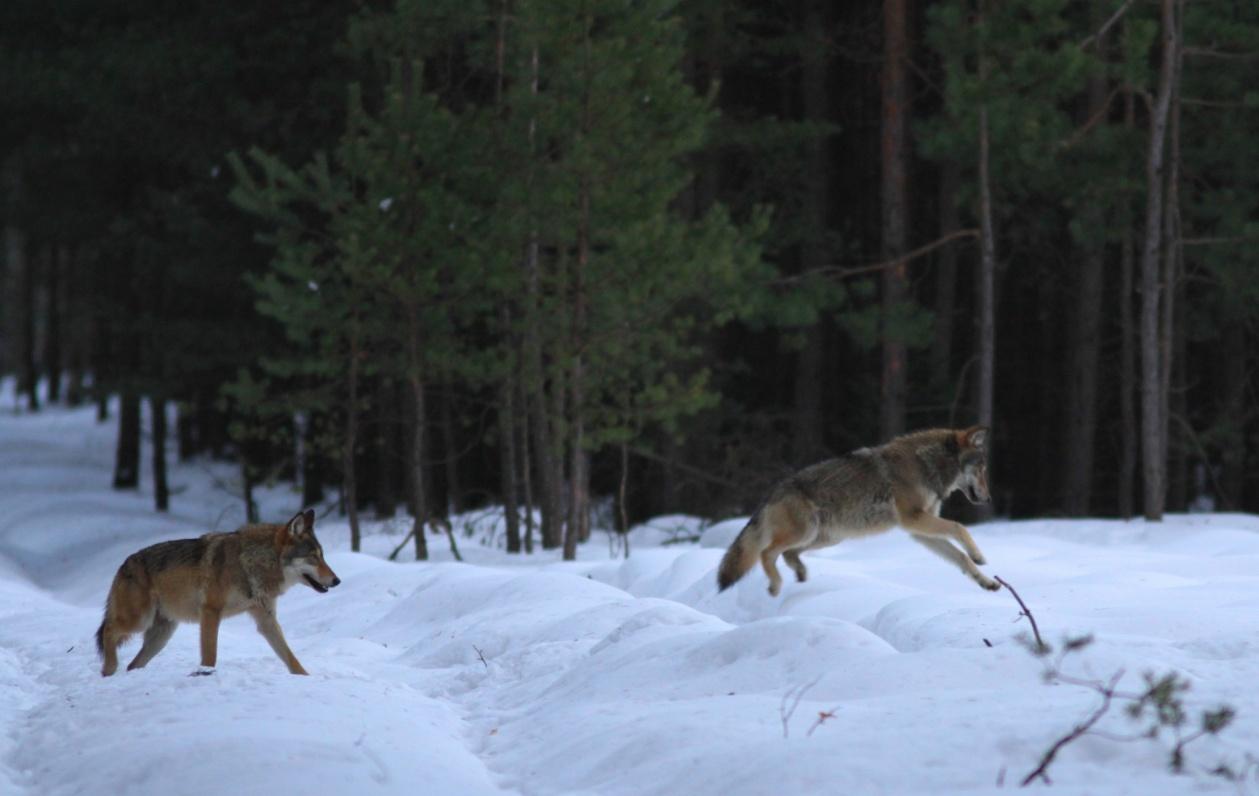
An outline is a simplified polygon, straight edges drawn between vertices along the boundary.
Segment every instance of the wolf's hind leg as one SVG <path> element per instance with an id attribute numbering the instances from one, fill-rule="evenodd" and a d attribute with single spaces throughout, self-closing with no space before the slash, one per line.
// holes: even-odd
<path id="1" fill-rule="evenodd" d="M 128 671 L 144 667 L 154 657 L 161 651 L 171 637 L 176 627 L 176 622 L 157 613 L 149 627 L 145 632 L 142 648 L 127 667 Z"/>
<path id="2" fill-rule="evenodd" d="M 911 534 L 911 538 L 923 545 L 936 554 L 953 563 L 978 583 L 984 589 L 994 591 L 999 589 L 1000 585 L 980 571 L 967 555 L 944 539 L 936 537 Z"/>
<path id="3" fill-rule="evenodd" d="M 782 582 L 782 578 L 776 565 L 776 559 L 782 551 L 782 547 L 769 547 L 761 553 L 761 560 L 763 568 L 769 578 L 770 584 L 768 589 L 770 596 L 777 596 L 781 590 Z"/>
<path id="4" fill-rule="evenodd" d="M 118 666 L 117 649 L 133 634 L 147 630 L 155 615 L 155 605 L 148 589 L 148 577 L 142 566 L 129 558 L 120 569 L 113 582 L 107 599 L 103 620 L 96 634 L 97 648 L 103 660 L 101 675 L 108 677 L 115 673 Z"/>
<path id="5" fill-rule="evenodd" d="M 795 574 L 798 582 L 805 582 L 807 579 L 807 569 L 800 558 L 800 549 L 790 549 L 783 552 L 783 560 L 791 567 Z"/>

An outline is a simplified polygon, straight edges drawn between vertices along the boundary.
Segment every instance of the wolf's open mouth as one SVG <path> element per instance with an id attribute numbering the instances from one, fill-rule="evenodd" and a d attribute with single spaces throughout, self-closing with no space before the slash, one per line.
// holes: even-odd
<path id="1" fill-rule="evenodd" d="M 302 574 L 307 583 L 315 590 L 320 593 L 325 593 L 329 590 L 320 584 L 320 583 L 308 574 Z"/>

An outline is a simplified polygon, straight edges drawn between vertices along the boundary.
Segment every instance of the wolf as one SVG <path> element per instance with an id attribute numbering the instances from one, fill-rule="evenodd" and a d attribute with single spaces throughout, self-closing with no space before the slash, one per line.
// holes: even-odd
<path id="1" fill-rule="evenodd" d="M 799 554 L 804 551 L 834 545 L 845 539 L 877 534 L 899 526 L 910 532 L 913 539 L 960 568 L 983 588 L 996 591 L 1001 585 L 978 569 L 986 560 L 965 526 L 939 517 L 941 505 L 950 494 L 960 489 L 973 504 L 990 502 L 986 467 L 989 428 L 977 426 L 965 429 L 929 429 L 900 436 L 877 448 L 863 448 L 807 467 L 777 484 L 726 552 L 717 571 L 719 591 L 730 587 L 759 561 L 769 578 L 769 594 L 776 597 L 783 583 L 775 562 L 780 554 L 802 583 L 808 574 Z"/>
<path id="2" fill-rule="evenodd" d="M 307 508 L 283 524 L 251 524 L 229 533 L 210 533 L 194 539 L 175 540 L 149 546 L 127 557 L 115 575 L 106 601 L 104 618 L 96 634 L 97 647 L 103 662 L 101 676 L 110 676 L 118 669 L 117 647 L 133 634 L 143 632 L 143 645 L 126 669 L 142 668 L 165 646 L 180 621 L 200 623 L 201 666 L 209 669 L 216 665 L 218 629 L 221 619 L 248 611 L 259 631 L 292 674 L 308 674 L 286 643 L 275 614 L 276 599 L 295 583 L 302 582 L 321 594 L 340 584 L 340 580 L 324 560 L 323 550 L 314 533 L 314 511 Z"/>

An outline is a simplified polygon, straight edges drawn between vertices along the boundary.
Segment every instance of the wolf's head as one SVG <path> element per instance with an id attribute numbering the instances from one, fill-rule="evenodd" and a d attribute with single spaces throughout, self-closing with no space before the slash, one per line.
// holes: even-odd
<path id="1" fill-rule="evenodd" d="M 954 483 L 954 488 L 962 491 L 970 502 L 976 504 L 987 503 L 991 501 L 987 477 L 987 444 L 989 428 L 981 426 L 976 426 L 968 429 L 956 431 L 955 436 L 959 473 Z"/>
<path id="2" fill-rule="evenodd" d="M 328 589 L 339 585 L 340 580 L 325 562 L 322 548 L 314 533 L 314 510 L 307 509 L 296 515 L 277 532 L 277 544 L 283 569 L 288 583 L 299 578 L 318 593 L 326 593 Z"/>

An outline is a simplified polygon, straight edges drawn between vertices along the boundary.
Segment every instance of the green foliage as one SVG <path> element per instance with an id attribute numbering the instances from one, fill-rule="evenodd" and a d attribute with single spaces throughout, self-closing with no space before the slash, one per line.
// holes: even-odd
<path id="1" fill-rule="evenodd" d="M 677 431 L 679 419 L 715 403 L 697 342 L 708 329 L 755 311 L 754 281 L 765 276 L 750 238 L 765 228 L 764 214 L 757 214 L 745 234 L 720 206 L 696 220 L 685 220 L 670 207 L 691 180 L 687 159 L 701 144 L 714 117 L 709 104 L 686 84 L 679 70 L 684 32 L 669 3 L 588 2 L 579 13 L 541 3 L 517 3 L 507 31 L 490 7 L 475 3 L 400 3 L 392 12 L 360 14 L 351 27 L 350 45 L 379 81 L 350 91 L 346 130 L 332 155 L 295 170 L 260 150 L 231 162 L 238 181 L 234 201 L 272 226 L 266 241 L 276 248 L 270 271 L 253 282 L 259 312 L 282 325 L 289 346 L 265 362 L 270 376 L 338 389 L 350 339 L 357 334 L 367 365 L 387 373 L 486 389 L 513 371 L 518 337 L 532 318 L 546 353 L 549 378 L 558 378 L 578 353 L 586 363 L 583 415 L 590 449 L 628 440 L 652 426 Z M 525 255 L 531 240 L 538 241 L 540 290 L 535 311 L 527 311 Z M 581 235 L 588 239 L 582 282 L 585 328 L 574 329 L 575 273 Z M 461 81 L 447 73 L 453 51 L 459 52 Z M 536 52 L 540 89 L 531 77 Z M 577 199 L 588 195 L 588 216 Z"/>
<path id="2" fill-rule="evenodd" d="M 1067 658 L 1088 648 L 1095 640 L 1089 635 L 1065 638 L 1058 653 L 1051 659 L 1052 647 L 1036 645 L 1025 637 L 1018 639 L 1032 654 L 1045 660 L 1044 680 L 1048 683 L 1065 683 L 1090 689 L 1101 696 L 1102 704 L 1083 722 L 1052 746 L 1042 759 L 1040 767 L 1024 780 L 1024 786 L 1038 776 L 1048 782 L 1047 769 L 1060 747 L 1090 732 L 1092 728 L 1107 712 L 1114 701 L 1125 703 L 1124 712 L 1130 720 L 1142 726 L 1131 738 L 1157 740 L 1164 731 L 1172 734 L 1173 744 L 1168 753 L 1168 768 L 1174 773 L 1182 773 L 1185 767 L 1185 750 L 1190 743 L 1205 736 L 1218 734 L 1232 723 L 1236 715 L 1235 710 L 1227 705 L 1201 712 L 1197 729 L 1186 734 L 1185 727 L 1190 717 L 1184 699 L 1191 686 L 1190 681 L 1174 671 L 1159 675 L 1152 672 L 1143 673 L 1144 688 L 1136 692 L 1121 691 L 1117 687 L 1124 673 L 1120 669 L 1107 681 L 1081 678 L 1064 673 L 1063 666 Z M 1226 765 L 1212 772 L 1225 777 L 1230 770 Z"/>

